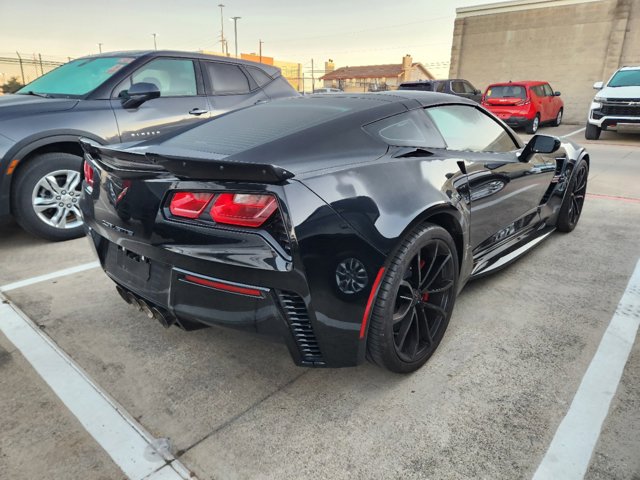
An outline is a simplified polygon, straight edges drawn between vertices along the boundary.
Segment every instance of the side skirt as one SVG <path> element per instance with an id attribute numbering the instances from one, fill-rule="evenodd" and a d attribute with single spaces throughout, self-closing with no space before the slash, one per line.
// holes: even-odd
<path id="1" fill-rule="evenodd" d="M 555 226 L 545 228 L 537 232 L 537 235 L 526 242 L 507 252 L 502 255 L 493 257 L 488 260 L 480 260 L 475 263 L 470 279 L 475 279 L 485 275 L 493 273 L 498 270 L 505 267 L 529 251 L 534 247 L 540 243 L 555 231 Z"/>

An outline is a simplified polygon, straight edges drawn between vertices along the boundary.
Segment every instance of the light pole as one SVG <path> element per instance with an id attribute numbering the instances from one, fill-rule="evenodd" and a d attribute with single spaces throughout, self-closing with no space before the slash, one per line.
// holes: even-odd
<path id="1" fill-rule="evenodd" d="M 102 43 L 98 43 L 99 49 L 99 53 L 102 53 L 102 45 L 103 45 Z"/>
<path id="2" fill-rule="evenodd" d="M 223 9 L 225 5 L 221 3 L 217 6 L 220 7 L 221 21 L 221 41 L 220 39 L 223 55 L 225 52 L 225 41 L 224 34 Z"/>
<path id="3" fill-rule="evenodd" d="M 259 42 L 259 53 L 260 63 L 262 63 L 262 46 L 264 42 L 260 39 Z"/>
<path id="4" fill-rule="evenodd" d="M 152 33 L 154 45 L 154 50 L 157 50 L 157 46 L 156 39 L 157 34 L 156 33 Z"/>
<path id="5" fill-rule="evenodd" d="M 232 18 L 230 19 L 234 21 L 234 26 L 235 46 L 235 57 L 238 58 L 238 50 L 237 31 L 237 20 L 242 18 L 238 16 L 234 16 L 236 17 L 230 17 Z"/>

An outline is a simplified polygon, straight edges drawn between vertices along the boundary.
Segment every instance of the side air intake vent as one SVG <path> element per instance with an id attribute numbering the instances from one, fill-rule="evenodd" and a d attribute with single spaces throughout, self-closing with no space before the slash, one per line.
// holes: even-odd
<path id="1" fill-rule="evenodd" d="M 309 319 L 305 303 L 300 296 L 292 292 L 280 291 L 279 297 L 302 358 L 304 363 L 311 363 L 319 366 L 325 364 Z"/>
<path id="2" fill-rule="evenodd" d="M 272 237 L 276 240 L 285 251 L 289 255 L 291 255 L 291 248 L 289 236 L 281 216 L 279 212 L 276 212 L 268 222 L 264 226 L 265 230 L 267 230 Z"/>

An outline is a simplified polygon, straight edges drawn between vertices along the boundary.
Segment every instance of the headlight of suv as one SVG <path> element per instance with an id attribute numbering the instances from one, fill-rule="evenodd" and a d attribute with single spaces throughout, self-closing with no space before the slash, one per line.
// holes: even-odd
<path id="1" fill-rule="evenodd" d="M 599 109 L 602 107 L 602 102 L 605 100 L 603 99 L 605 98 L 596 96 L 593 100 L 590 107 L 590 110 L 594 110 Z"/>

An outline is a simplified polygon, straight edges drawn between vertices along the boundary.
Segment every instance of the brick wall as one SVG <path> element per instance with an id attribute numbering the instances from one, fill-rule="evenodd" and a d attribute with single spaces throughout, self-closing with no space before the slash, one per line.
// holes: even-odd
<path id="1" fill-rule="evenodd" d="M 481 89 L 494 82 L 514 80 L 548 80 L 553 89 L 561 91 L 565 106 L 565 122 L 583 123 L 594 92 L 592 86 L 594 82 L 607 79 L 620 66 L 627 64 L 640 64 L 640 0 L 601 0 L 596 2 L 588 2 L 468 16 L 456 19 L 454 28 L 450 72 L 450 78 L 465 78 Z"/>

